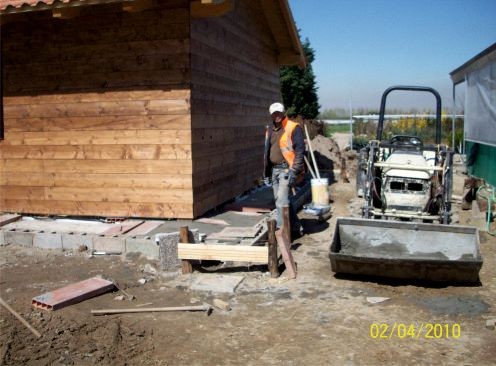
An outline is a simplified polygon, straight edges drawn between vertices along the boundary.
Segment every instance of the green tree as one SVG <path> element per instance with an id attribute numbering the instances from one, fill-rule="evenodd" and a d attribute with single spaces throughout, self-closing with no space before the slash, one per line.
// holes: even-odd
<path id="1" fill-rule="evenodd" d="M 314 72 L 311 65 L 315 58 L 315 52 L 310 45 L 308 37 L 302 45 L 307 61 L 307 66 L 303 69 L 296 66 L 285 66 L 280 69 L 280 74 L 281 90 L 283 101 L 289 116 L 295 116 L 299 115 L 306 119 L 313 119 L 318 116 L 320 106 L 318 102 L 317 89 Z"/>

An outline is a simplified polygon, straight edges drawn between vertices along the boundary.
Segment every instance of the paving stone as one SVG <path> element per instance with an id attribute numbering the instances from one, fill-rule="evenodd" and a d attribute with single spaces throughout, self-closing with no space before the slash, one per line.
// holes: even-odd
<path id="1" fill-rule="evenodd" d="M 8 230 L 4 232 L 4 238 L 5 244 L 21 245 L 22 246 L 31 247 L 33 246 L 33 242 L 34 232 L 28 231 L 18 231 L 14 229 L 12 230 Z"/>
<path id="2" fill-rule="evenodd" d="M 153 237 L 127 237 L 125 242 L 126 244 L 126 253 L 135 252 L 139 252 L 144 256 L 153 259 L 159 259 L 159 246 Z"/>
<path id="3" fill-rule="evenodd" d="M 54 232 L 49 233 L 45 232 L 35 232 L 33 239 L 33 246 L 36 247 L 46 249 L 62 249 L 62 237 L 60 233 L 52 233 Z"/>
<path id="4" fill-rule="evenodd" d="M 97 235 L 99 236 L 94 236 L 93 241 L 93 250 L 98 251 L 111 252 L 115 252 L 126 253 L 126 248 L 125 237 L 121 236 L 112 237 Z"/>
<path id="5" fill-rule="evenodd" d="M 224 275 L 215 275 L 201 274 L 191 282 L 190 289 L 194 291 L 205 291 L 215 293 L 227 293 L 231 294 L 235 292 L 236 289 L 245 277 L 244 276 Z"/>
<path id="6" fill-rule="evenodd" d="M 93 235 L 82 234 L 78 233 L 62 233 L 62 248 L 67 250 L 72 249 L 79 249 L 80 245 L 85 245 L 89 250 L 93 250 Z"/>

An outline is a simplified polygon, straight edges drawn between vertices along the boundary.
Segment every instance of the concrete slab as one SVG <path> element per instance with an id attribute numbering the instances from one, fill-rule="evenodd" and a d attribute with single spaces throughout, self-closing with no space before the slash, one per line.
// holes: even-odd
<path id="1" fill-rule="evenodd" d="M 89 250 L 93 250 L 93 235 L 90 235 L 78 233 L 74 233 L 70 232 L 71 233 L 62 233 L 62 248 L 68 250 L 75 249 L 77 250 L 80 246 L 85 245 Z"/>
<path id="2" fill-rule="evenodd" d="M 112 252 L 117 252 L 126 253 L 126 248 L 125 237 L 121 236 L 113 237 L 102 236 L 100 235 L 98 236 L 94 236 L 93 241 L 93 250 L 97 251 Z"/>
<path id="3" fill-rule="evenodd" d="M 10 230 L 8 230 L 4 231 L 4 238 L 5 244 L 21 245 L 22 246 L 31 247 L 33 246 L 33 242 L 34 232 L 28 231 L 18 231 L 14 229 Z"/>
<path id="4" fill-rule="evenodd" d="M 154 237 L 139 237 L 133 236 L 135 237 L 126 237 L 125 243 L 126 245 L 126 253 L 136 252 L 140 253 L 148 258 L 155 259 L 159 259 L 160 255 L 159 245 L 156 242 Z"/>
<path id="5" fill-rule="evenodd" d="M 46 249 L 62 249 L 62 237 L 60 233 L 51 232 L 51 233 L 42 232 L 38 232 L 34 234 L 33 241 L 33 246 L 36 247 Z"/>
<path id="6" fill-rule="evenodd" d="M 225 275 L 211 275 L 201 274 L 191 282 L 190 289 L 194 291 L 203 291 L 215 293 L 227 293 L 231 294 L 235 292 L 240 283 L 244 280 L 245 276 Z"/>

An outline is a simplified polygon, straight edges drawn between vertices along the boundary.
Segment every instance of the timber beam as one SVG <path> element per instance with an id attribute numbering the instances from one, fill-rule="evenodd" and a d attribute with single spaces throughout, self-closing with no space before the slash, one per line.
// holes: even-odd
<path id="1" fill-rule="evenodd" d="M 199 18 L 216 17 L 224 15 L 234 9 L 234 0 L 195 0 L 190 3 L 190 9 L 191 17 L 195 18 Z"/>

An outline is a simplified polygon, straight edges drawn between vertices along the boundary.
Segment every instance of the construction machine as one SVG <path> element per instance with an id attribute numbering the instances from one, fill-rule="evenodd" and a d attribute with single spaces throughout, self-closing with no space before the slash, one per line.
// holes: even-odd
<path id="1" fill-rule="evenodd" d="M 331 267 L 336 272 L 439 281 L 453 281 L 470 282 L 477 281 L 482 262 L 479 250 L 478 231 L 474 228 L 449 225 L 452 221 L 451 202 L 453 171 L 453 151 L 441 143 L 441 97 L 437 91 L 428 87 L 406 86 L 395 86 L 387 89 L 382 95 L 376 138 L 360 151 L 357 176 L 357 194 L 363 197 L 362 219 L 338 218 L 330 253 Z M 426 144 L 419 136 L 397 135 L 383 141 L 386 100 L 390 92 L 397 91 L 429 92 L 436 98 L 436 113 L 435 144 Z"/>

